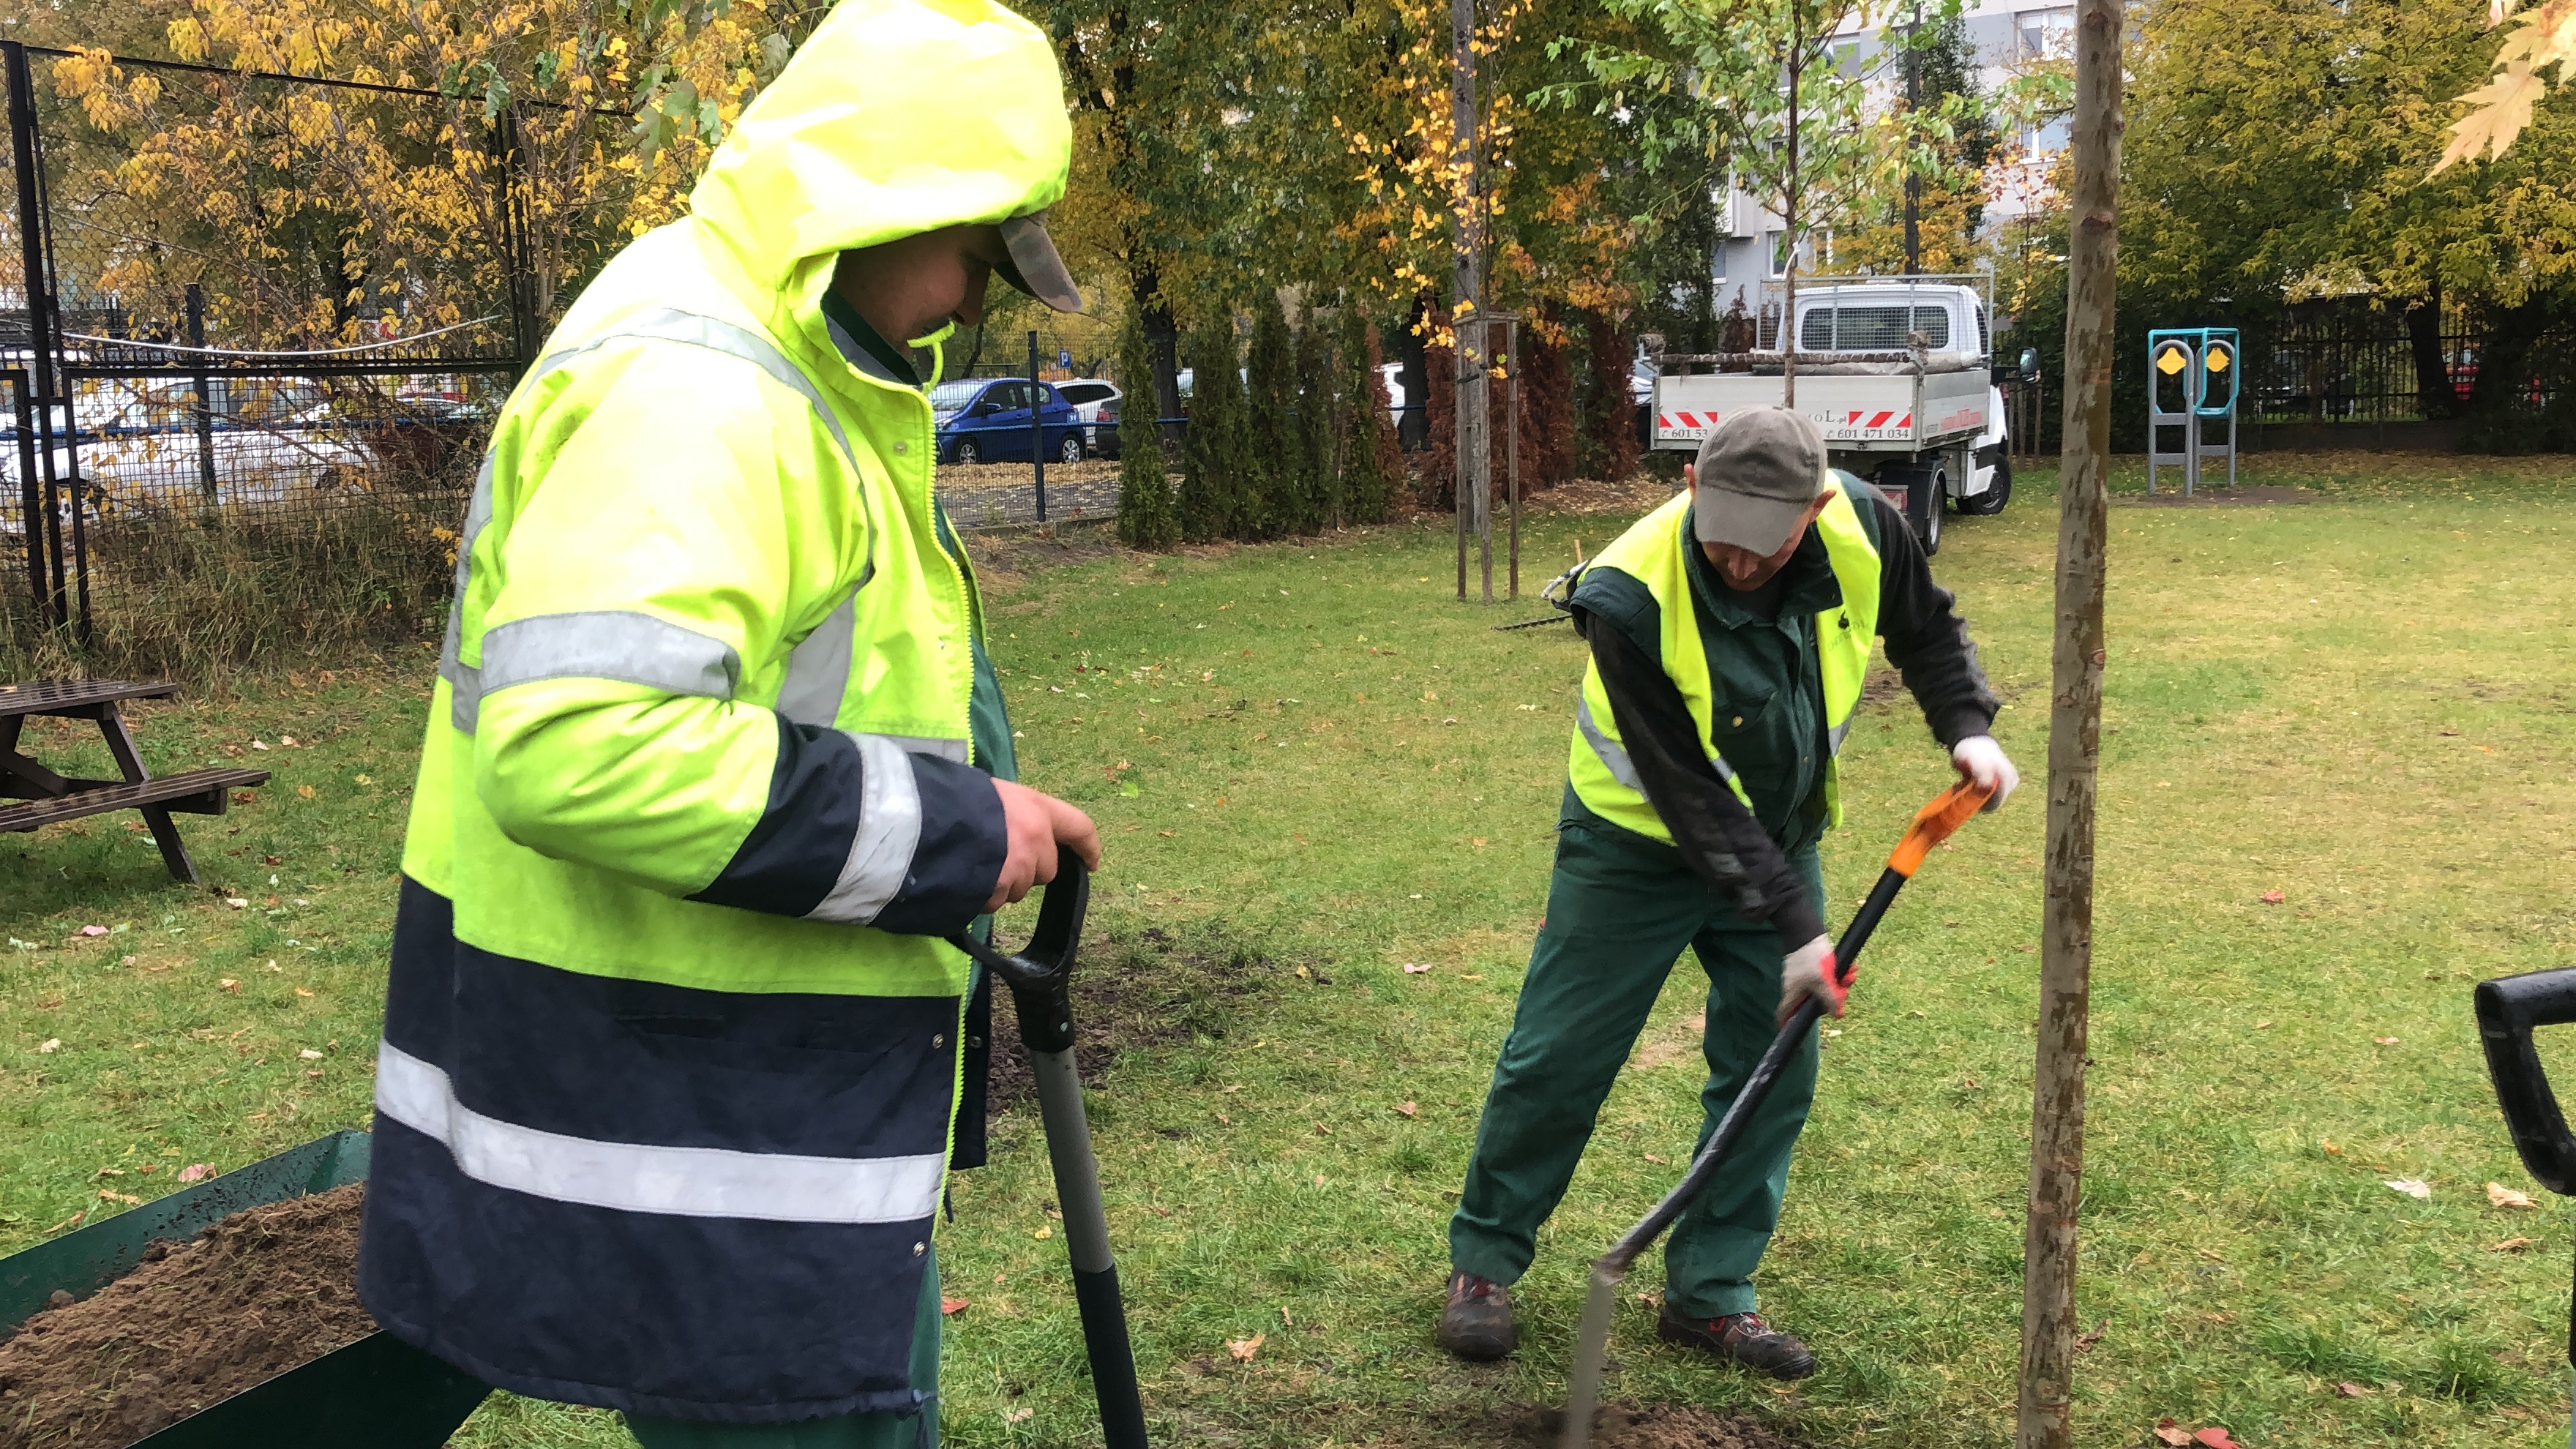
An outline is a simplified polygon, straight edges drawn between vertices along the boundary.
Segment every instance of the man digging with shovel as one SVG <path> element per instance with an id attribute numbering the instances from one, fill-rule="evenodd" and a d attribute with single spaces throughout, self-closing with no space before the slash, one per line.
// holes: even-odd
<path id="1" fill-rule="evenodd" d="M 1966 631 L 1898 509 L 1865 482 L 1828 472 L 1822 435 L 1804 415 L 1769 407 L 1731 415 L 1704 442 L 1680 495 L 1633 526 L 1592 561 L 1569 600 L 1591 653 L 1579 700 L 1550 895 L 1509 1036 L 1500 1053 L 1450 1237 L 1453 1271 L 1437 1339 L 1462 1359 L 1497 1360 L 1517 1343 L 1507 1289 L 1533 1261 L 1536 1233 L 1563 1196 L 1604 1101 L 1682 948 L 1694 948 L 1707 975 L 1703 1143 L 1782 1023 L 1811 994 L 1839 1017 L 1844 993 L 1822 918 L 1818 840 L 1840 817 L 1837 758 L 1878 637 L 1958 771 L 2002 802 L 2019 777 L 1989 732 L 1997 707 Z M 1753 1274 L 1777 1222 L 1793 1147 L 1813 1096 L 1818 1051 L 1812 1032 L 1747 1127 L 1725 1171 L 1694 1200 L 1672 1230 L 1658 1336 L 1787 1380 L 1816 1370 L 1808 1347 L 1757 1314 Z"/>
<path id="2" fill-rule="evenodd" d="M 968 955 L 942 938 L 1057 875 L 1062 852 L 1098 864 L 1095 828 L 1078 809 L 1020 786 L 967 557 L 932 497 L 933 415 L 905 347 L 978 319 L 991 274 L 1069 312 L 1083 304 L 1037 217 L 1066 187 L 1071 129 L 1045 35 L 990 0 L 844 0 L 737 122 L 693 191 L 691 215 L 636 239 L 581 294 L 497 420 L 459 548 L 457 591 L 402 862 L 359 1269 L 362 1300 L 387 1331 L 513 1393 L 618 1409 L 646 1449 L 921 1449 L 935 1443 L 941 1310 L 932 1232 L 953 1150 L 971 1165 L 983 1122 Z"/>

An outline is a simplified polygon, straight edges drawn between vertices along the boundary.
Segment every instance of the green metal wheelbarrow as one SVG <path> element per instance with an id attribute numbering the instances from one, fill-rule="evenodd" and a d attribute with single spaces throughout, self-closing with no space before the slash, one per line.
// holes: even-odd
<path id="1" fill-rule="evenodd" d="M 379 1331 L 290 1369 L 136 1441 L 136 1449 L 439 1449 L 489 1393 L 490 1387 L 437 1358 Z M 0 1330 L 14 1330 L 60 1290 L 85 1299 L 136 1267 L 152 1241 L 192 1238 L 200 1229 L 243 1210 L 326 1191 L 367 1177 L 371 1140 L 365 1131 L 343 1130 L 0 1259 Z"/>

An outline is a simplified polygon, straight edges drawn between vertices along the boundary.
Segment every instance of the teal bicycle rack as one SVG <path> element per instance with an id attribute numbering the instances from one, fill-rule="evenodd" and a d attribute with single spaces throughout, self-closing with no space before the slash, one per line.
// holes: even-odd
<path id="1" fill-rule="evenodd" d="M 490 1392 L 489 1386 L 380 1330 L 250 1387 L 135 1442 L 136 1449 L 439 1449 Z M 191 1238 L 201 1229 L 242 1210 L 330 1190 L 366 1178 L 371 1138 L 360 1130 L 332 1134 L 0 1259 L 0 1329 L 14 1330 L 60 1290 L 85 1299 L 138 1266 L 152 1241 Z"/>
<path id="2" fill-rule="evenodd" d="M 2236 483 L 2237 411 L 2242 360 L 2237 328 L 2205 327 L 2150 330 L 2148 337 L 2149 387 L 2149 441 L 2147 493 L 2155 494 L 2158 467 L 2179 465 L 2183 471 L 2185 497 L 2195 493 L 2204 460 L 2225 459 L 2229 486 Z M 2180 450 L 2168 451 L 2164 446 L 2166 429 L 2182 429 Z M 2225 443 L 2209 443 L 2203 440 L 2221 422 L 2225 423 Z"/>

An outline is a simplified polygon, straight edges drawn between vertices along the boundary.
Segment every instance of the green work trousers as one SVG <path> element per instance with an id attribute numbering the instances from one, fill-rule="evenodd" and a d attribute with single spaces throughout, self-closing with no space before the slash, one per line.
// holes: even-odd
<path id="1" fill-rule="evenodd" d="M 735 1424 L 686 1421 L 627 1414 L 627 1428 L 644 1449 L 938 1449 L 938 1376 L 942 1327 L 941 1293 L 935 1249 L 927 1263 L 918 1305 L 910 1374 L 913 1389 L 923 1397 L 920 1410 L 908 1413 L 881 1412 L 850 1414 L 782 1424 Z"/>
<path id="2" fill-rule="evenodd" d="M 1709 980 L 1703 1047 L 1710 1074 L 1702 1091 L 1704 1143 L 1773 1037 L 1784 955 L 1774 930 L 1747 918 L 1687 869 L 1676 849 L 1606 822 L 1577 818 L 1562 826 L 1544 921 L 1493 1077 L 1461 1199 L 1449 1229 L 1454 1268 L 1504 1285 L 1519 1280 L 1534 1258 L 1536 1232 L 1561 1201 L 1606 1098 L 1684 946 L 1693 947 Z M 1782 1072 L 1727 1164 L 1674 1225 L 1666 1249 L 1667 1302 L 1686 1317 L 1707 1318 L 1755 1309 L 1754 1271 L 1776 1226 L 1792 1152 L 1813 1098 L 1818 1044 L 1812 1032 Z M 1793 852 L 1790 860 L 1820 904 L 1823 886 L 1813 845 Z"/>

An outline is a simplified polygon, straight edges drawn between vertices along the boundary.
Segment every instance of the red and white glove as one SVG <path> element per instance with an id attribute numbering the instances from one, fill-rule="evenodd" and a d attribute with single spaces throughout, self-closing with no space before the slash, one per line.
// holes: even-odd
<path id="1" fill-rule="evenodd" d="M 1784 1026 L 1803 1000 L 1811 995 L 1820 1002 L 1827 1014 L 1838 1018 L 1844 1015 L 1849 983 L 1837 966 L 1831 941 L 1821 934 L 1784 957 L 1782 992 L 1776 1020 Z"/>
<path id="2" fill-rule="evenodd" d="M 1980 813 L 1990 813 L 1999 809 L 2020 781 L 2018 771 L 1991 735 L 1980 734 L 1961 739 L 1952 749 L 1953 766 L 1965 779 L 1992 792 Z"/>

